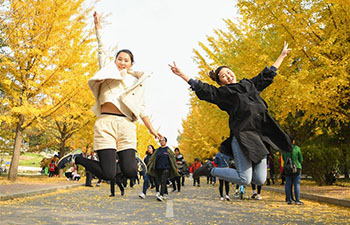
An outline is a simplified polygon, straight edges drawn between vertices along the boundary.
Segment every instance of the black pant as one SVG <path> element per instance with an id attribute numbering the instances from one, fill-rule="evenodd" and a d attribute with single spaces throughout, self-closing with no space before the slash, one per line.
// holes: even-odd
<path id="1" fill-rule="evenodd" d="M 86 179 L 85 186 L 92 186 L 92 184 L 93 174 L 87 170 L 86 171 Z"/>
<path id="2" fill-rule="evenodd" d="M 221 179 L 219 179 L 219 192 L 221 197 L 223 197 L 223 187 L 225 183 L 225 189 L 226 195 L 229 195 L 229 182 L 227 181 L 225 181 Z"/>
<path id="3" fill-rule="evenodd" d="M 122 195 L 124 194 L 124 186 L 122 184 L 122 176 L 121 174 L 117 174 L 116 177 L 113 178 L 110 182 L 110 186 L 111 196 L 115 196 L 115 184 L 117 184 L 120 190 Z"/>
<path id="4" fill-rule="evenodd" d="M 200 178 L 199 177 L 197 178 L 193 178 L 193 186 L 195 186 L 197 182 L 197 185 L 201 185 L 200 184 Z"/>
<path id="5" fill-rule="evenodd" d="M 159 183 L 161 186 L 160 191 L 160 195 L 163 196 L 164 194 L 168 194 L 167 187 L 167 181 L 169 177 L 170 171 L 169 169 L 158 169 L 156 170 L 157 172 L 157 176 Z"/>
<path id="6" fill-rule="evenodd" d="M 81 165 L 85 167 L 89 171 L 99 178 L 106 180 L 112 180 L 116 175 L 116 149 L 104 149 L 97 151 L 99 161 L 82 157 L 82 156 L 77 157 L 75 160 L 76 163 Z M 137 163 L 135 155 L 136 151 L 133 149 L 129 149 L 118 152 L 119 162 L 120 166 L 123 176 L 131 178 L 135 177 L 137 174 Z"/>
<path id="7" fill-rule="evenodd" d="M 176 190 L 176 185 L 177 187 L 177 189 L 180 193 L 181 187 L 181 176 L 179 176 L 174 178 L 173 177 L 172 182 L 173 190 Z"/>

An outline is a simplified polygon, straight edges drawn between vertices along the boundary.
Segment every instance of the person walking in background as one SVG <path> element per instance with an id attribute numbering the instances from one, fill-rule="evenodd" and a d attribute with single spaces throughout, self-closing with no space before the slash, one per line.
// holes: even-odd
<path id="1" fill-rule="evenodd" d="M 179 177 L 174 177 L 172 181 L 173 190 L 172 190 L 173 192 L 177 190 L 179 193 L 181 190 L 181 179 L 184 184 L 185 174 L 186 163 L 183 156 L 180 152 L 179 148 L 175 148 L 174 153 L 175 151 L 175 157 L 178 170 L 178 171 L 180 175 Z"/>
<path id="2" fill-rule="evenodd" d="M 230 157 L 220 152 L 218 152 L 215 157 L 215 159 L 214 161 L 218 168 L 227 168 L 229 167 Z M 225 180 L 219 178 L 219 186 L 220 200 L 224 200 L 223 191 L 223 187 L 225 184 L 225 191 L 226 195 L 225 198 L 228 202 L 230 200 L 229 193 L 229 182 Z"/>
<path id="3" fill-rule="evenodd" d="M 167 145 L 167 137 L 160 137 L 160 147 L 155 150 L 155 151 L 149 159 L 147 167 L 150 175 L 157 177 L 158 181 L 161 186 L 159 195 L 156 196 L 158 201 L 162 201 L 167 198 L 168 193 L 167 188 L 167 184 L 168 178 L 176 177 L 181 175 L 178 172 L 175 156 L 173 152 Z"/>
<path id="4" fill-rule="evenodd" d="M 292 204 L 292 186 L 294 186 L 294 188 L 295 204 L 300 205 L 304 203 L 300 201 L 300 183 L 302 166 L 303 158 L 300 148 L 296 145 L 295 146 L 295 141 L 293 137 L 291 137 L 293 147 L 293 151 L 290 153 L 283 153 L 282 155 L 284 163 L 284 167 L 286 182 L 285 187 L 286 199 L 288 204 Z M 290 163 L 290 158 L 291 160 L 291 165 L 297 168 L 295 169 L 297 170 L 293 171 L 287 170 L 286 166 L 288 160 Z"/>
<path id="5" fill-rule="evenodd" d="M 53 177 L 55 174 L 56 167 L 56 163 L 55 160 L 51 160 L 51 161 L 49 165 L 49 177 Z"/>
<path id="6" fill-rule="evenodd" d="M 216 183 L 216 177 L 215 177 L 211 175 L 210 175 L 208 176 L 207 177 L 207 184 L 210 184 L 214 186 Z M 214 167 L 218 167 L 216 163 L 215 162 L 215 156 L 212 158 L 207 159 L 212 162 L 210 163 L 212 163 Z"/>
<path id="7" fill-rule="evenodd" d="M 269 144 L 272 148 L 282 151 L 291 152 L 292 148 L 290 140 L 287 134 L 282 131 L 275 120 L 269 115 L 266 102 L 260 97 L 260 93 L 273 82 L 277 70 L 286 56 L 290 53 L 291 49 L 288 48 L 288 44 L 284 43 L 283 49 L 280 55 L 271 67 L 266 67 L 256 76 L 251 79 L 243 79 L 237 83 L 236 76 L 228 66 L 220 66 L 216 70 L 209 73 L 210 78 L 217 83 L 220 87 L 213 86 L 196 79 L 191 79 L 180 70 L 175 64 L 169 65 L 172 72 L 188 83 L 195 92 L 199 99 L 215 104 L 222 110 L 229 114 L 230 137 L 222 143 L 220 150 L 235 159 L 236 169 L 228 168 L 213 168 L 212 163 L 207 163 L 193 174 L 194 178 L 211 175 L 240 185 L 247 185 L 252 182 L 256 184 L 261 184 L 265 183 L 267 170 L 266 157 L 269 152 L 264 143 Z"/>
<path id="8" fill-rule="evenodd" d="M 202 166 L 202 165 L 199 160 L 198 158 L 195 158 L 193 163 L 191 169 L 190 173 L 194 174 L 194 172 Z M 196 186 L 196 183 L 199 188 L 200 186 L 200 177 L 193 177 L 193 186 Z"/>
<path id="9" fill-rule="evenodd" d="M 274 177 L 274 167 L 273 154 L 269 154 L 267 158 L 267 176 L 266 185 L 270 185 L 270 183 L 275 184 Z M 271 179 L 271 183 L 270 181 Z"/>
<path id="10" fill-rule="evenodd" d="M 144 174 L 144 180 L 142 193 L 139 194 L 139 197 L 143 199 L 145 198 L 147 190 L 149 186 L 150 180 L 154 177 L 149 174 L 149 172 L 148 172 Z M 153 146 L 154 145 L 149 145 L 147 148 L 146 154 L 143 160 L 146 165 L 148 165 L 150 157 L 151 157 L 155 150 Z M 159 191 L 159 185 L 155 184 L 156 189 L 157 194 Z"/>
<path id="11" fill-rule="evenodd" d="M 285 183 L 285 176 L 283 170 L 284 161 L 283 160 L 282 154 L 280 154 L 278 161 L 280 165 L 280 169 L 281 183 L 280 185 L 284 185 Z"/>

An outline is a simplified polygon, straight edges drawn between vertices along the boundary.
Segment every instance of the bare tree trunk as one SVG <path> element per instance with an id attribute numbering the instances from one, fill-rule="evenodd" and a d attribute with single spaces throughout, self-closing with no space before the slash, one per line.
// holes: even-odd
<path id="1" fill-rule="evenodd" d="M 25 116 L 21 115 L 19 117 L 19 122 L 17 123 L 15 140 L 13 152 L 12 156 L 11 163 L 8 176 L 8 180 L 13 181 L 15 181 L 17 178 L 18 169 L 19 163 L 20 149 L 22 144 L 23 136 L 23 131 L 22 124 L 23 126 L 24 117 Z"/>

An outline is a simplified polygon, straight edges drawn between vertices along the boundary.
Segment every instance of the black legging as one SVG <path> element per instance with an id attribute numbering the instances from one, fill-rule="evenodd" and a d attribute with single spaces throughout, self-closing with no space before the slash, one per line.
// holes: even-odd
<path id="1" fill-rule="evenodd" d="M 109 196 L 115 196 L 115 184 L 117 184 L 121 192 L 121 195 L 124 195 L 124 186 L 122 184 L 122 176 L 121 174 L 117 174 L 116 177 L 113 178 L 110 182 L 110 187 L 111 195 Z"/>
<path id="2" fill-rule="evenodd" d="M 112 180 L 116 175 L 116 149 L 104 149 L 97 151 L 99 161 L 82 157 L 82 156 L 77 157 L 75 160 L 76 163 L 81 165 L 85 167 L 89 171 L 99 178 L 106 180 Z M 137 163 L 135 155 L 136 151 L 133 149 L 126 149 L 118 152 L 119 162 L 122 173 L 124 177 L 132 178 L 137 175 Z"/>
<path id="3" fill-rule="evenodd" d="M 251 183 L 252 190 L 256 190 L 256 186 L 257 186 L 257 194 L 261 195 L 259 194 L 261 194 L 262 186 L 263 185 L 254 185 L 256 184 Z"/>
<path id="4" fill-rule="evenodd" d="M 227 181 L 225 181 L 221 179 L 219 179 L 219 192 L 221 197 L 223 197 L 223 187 L 225 183 L 225 189 L 226 195 L 229 195 L 229 182 Z"/>

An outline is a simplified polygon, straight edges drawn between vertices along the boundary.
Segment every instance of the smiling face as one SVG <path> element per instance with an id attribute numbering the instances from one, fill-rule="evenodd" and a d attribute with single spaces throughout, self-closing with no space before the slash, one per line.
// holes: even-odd
<path id="1" fill-rule="evenodd" d="M 150 146 L 148 146 L 147 151 L 149 154 L 153 154 L 153 148 Z"/>
<path id="2" fill-rule="evenodd" d="M 228 68 L 225 67 L 221 69 L 218 74 L 220 80 L 220 84 L 223 85 L 231 84 L 236 83 L 237 83 L 235 74 Z"/>
<path id="3" fill-rule="evenodd" d="M 128 70 L 132 67 L 133 63 L 131 56 L 128 53 L 124 52 L 119 52 L 117 56 L 116 57 L 115 63 L 119 71 L 124 70 L 124 69 Z"/>
<path id="4" fill-rule="evenodd" d="M 163 137 L 159 139 L 159 140 L 161 147 L 165 147 L 167 142 L 166 140 L 167 139 Z"/>

